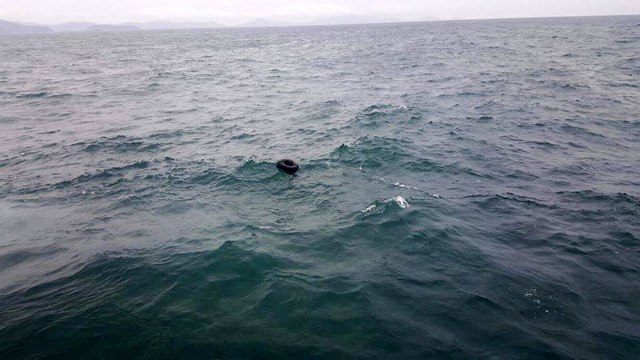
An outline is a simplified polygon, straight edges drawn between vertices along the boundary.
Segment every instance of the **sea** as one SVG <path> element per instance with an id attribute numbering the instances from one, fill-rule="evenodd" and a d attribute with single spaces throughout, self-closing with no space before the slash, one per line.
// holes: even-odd
<path id="1" fill-rule="evenodd" d="M 0 37 L 0 359 L 638 359 L 640 355 L 640 16 L 486 20 L 339 26 L 5 35 Z M 301 166 L 295 177 L 277 170 L 276 161 L 291 158 Z"/>

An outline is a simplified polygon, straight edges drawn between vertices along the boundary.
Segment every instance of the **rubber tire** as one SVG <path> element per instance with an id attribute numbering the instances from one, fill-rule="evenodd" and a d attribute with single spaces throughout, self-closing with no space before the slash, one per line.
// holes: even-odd
<path id="1" fill-rule="evenodd" d="M 299 167 L 295 162 L 295 161 L 288 159 L 284 159 L 279 161 L 278 161 L 277 165 L 276 163 L 277 168 L 284 172 L 288 174 L 294 174 L 298 171 Z"/>

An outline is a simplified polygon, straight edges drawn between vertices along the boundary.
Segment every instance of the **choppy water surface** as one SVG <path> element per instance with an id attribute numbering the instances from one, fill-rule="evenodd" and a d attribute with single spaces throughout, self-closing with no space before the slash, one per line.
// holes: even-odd
<path id="1" fill-rule="evenodd" d="M 640 344 L 640 17 L 482 21 L 334 27 L 0 36 L 0 358 L 396 358 L 513 359 L 526 358 L 637 359 Z M 303 168 L 295 179 L 276 171 L 273 161 L 285 157 L 297 159 Z"/>

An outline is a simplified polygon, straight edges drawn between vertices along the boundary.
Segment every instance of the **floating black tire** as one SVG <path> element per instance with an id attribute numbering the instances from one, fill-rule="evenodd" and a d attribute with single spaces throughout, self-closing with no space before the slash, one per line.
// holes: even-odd
<path id="1" fill-rule="evenodd" d="M 284 172 L 288 174 L 293 174 L 298 171 L 299 167 L 296 163 L 295 161 L 288 159 L 284 159 L 277 162 L 277 168 Z"/>

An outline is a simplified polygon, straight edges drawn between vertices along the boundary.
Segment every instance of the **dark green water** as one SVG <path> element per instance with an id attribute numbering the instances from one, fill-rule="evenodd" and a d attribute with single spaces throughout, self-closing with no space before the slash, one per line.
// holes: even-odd
<path id="1" fill-rule="evenodd" d="M 427 358 L 439 359 L 637 359 L 640 346 L 640 17 L 516 20 L 265 29 L 0 36 L 0 359 Z M 302 167 L 295 179 L 275 170 L 276 159 L 294 157 Z"/>

